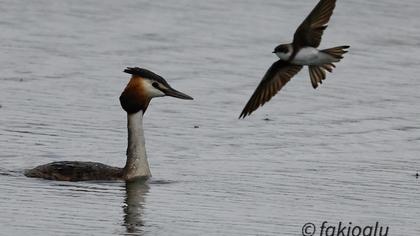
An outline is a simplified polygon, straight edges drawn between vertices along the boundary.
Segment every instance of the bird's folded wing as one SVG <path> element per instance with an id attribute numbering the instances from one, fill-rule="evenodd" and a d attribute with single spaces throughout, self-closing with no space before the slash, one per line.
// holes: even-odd
<path id="1" fill-rule="evenodd" d="M 277 62 L 273 63 L 266 73 L 243 110 L 239 118 L 243 118 L 250 114 L 254 111 L 272 98 L 292 77 L 301 70 L 302 66 L 300 65 L 294 65 L 282 60 L 278 60 Z"/>
<path id="2" fill-rule="evenodd" d="M 293 43 L 296 46 L 302 47 L 307 46 L 314 47 L 318 47 L 321 41 L 323 31 L 327 28 L 327 24 L 333 12 L 335 5 L 336 0 L 320 0 L 320 1 L 311 12 L 298 28 L 295 33 Z"/>

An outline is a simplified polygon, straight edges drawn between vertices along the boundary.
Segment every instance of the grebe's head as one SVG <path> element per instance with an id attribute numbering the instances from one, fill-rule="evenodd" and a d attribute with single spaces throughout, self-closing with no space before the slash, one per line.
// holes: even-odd
<path id="1" fill-rule="evenodd" d="M 160 76 L 146 69 L 135 67 L 128 67 L 123 71 L 132 75 L 130 80 L 120 97 L 120 102 L 123 109 L 128 113 L 136 113 L 141 110 L 145 112 L 152 98 L 157 97 L 170 96 L 182 99 L 192 100 L 193 98 L 185 94 L 174 89 Z"/>
<path id="2" fill-rule="evenodd" d="M 284 60 L 288 60 L 292 54 L 293 50 L 293 48 L 291 44 L 280 44 L 274 49 L 273 53 L 275 53 L 280 59 Z"/>

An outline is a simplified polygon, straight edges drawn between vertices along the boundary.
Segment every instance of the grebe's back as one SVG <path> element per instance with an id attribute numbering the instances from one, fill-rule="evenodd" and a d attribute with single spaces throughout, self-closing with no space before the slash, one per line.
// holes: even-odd
<path id="1" fill-rule="evenodd" d="M 71 161 L 58 161 L 38 166 L 32 169 L 25 171 L 25 175 L 28 177 L 42 178 L 51 180 L 72 181 L 100 180 L 113 180 L 122 179 L 122 168 L 114 167 L 106 165 L 101 163 L 93 162 Z"/>

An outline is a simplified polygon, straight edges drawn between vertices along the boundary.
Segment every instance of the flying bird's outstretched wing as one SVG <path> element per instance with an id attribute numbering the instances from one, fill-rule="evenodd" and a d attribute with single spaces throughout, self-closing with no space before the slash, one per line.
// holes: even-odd
<path id="1" fill-rule="evenodd" d="M 301 70 L 302 66 L 300 65 L 295 65 L 283 60 L 278 60 L 270 67 L 266 73 L 258 86 L 244 108 L 239 118 L 244 118 L 249 115 L 259 107 L 263 105 L 268 101 L 297 73 Z"/>
<path id="2" fill-rule="evenodd" d="M 296 31 L 294 35 L 293 45 L 301 47 L 308 46 L 317 48 L 320 44 L 323 32 L 327 28 L 327 24 L 333 12 L 335 5 L 336 0 L 320 0 L 320 1 L 306 18 L 301 24 Z"/>

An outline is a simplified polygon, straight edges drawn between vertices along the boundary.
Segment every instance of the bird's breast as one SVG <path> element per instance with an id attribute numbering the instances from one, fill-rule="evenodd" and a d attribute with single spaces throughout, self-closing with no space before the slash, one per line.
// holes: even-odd
<path id="1" fill-rule="evenodd" d="M 302 65 L 320 65 L 324 64 L 329 63 L 331 62 L 331 58 L 329 58 L 327 54 L 321 52 L 317 49 L 312 47 L 304 47 L 299 50 L 295 57 L 292 61 L 293 64 Z"/>

